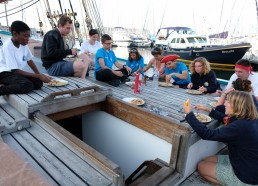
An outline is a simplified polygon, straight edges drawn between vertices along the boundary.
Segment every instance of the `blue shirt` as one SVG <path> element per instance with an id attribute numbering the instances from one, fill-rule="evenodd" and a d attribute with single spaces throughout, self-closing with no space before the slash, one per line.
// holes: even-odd
<path id="1" fill-rule="evenodd" d="M 104 60 L 105 66 L 106 66 L 111 69 L 112 69 L 112 67 L 117 60 L 117 59 L 113 50 L 109 50 L 108 53 L 104 48 L 100 48 L 97 52 L 95 58 L 95 73 L 101 70 L 101 67 L 98 60 L 99 58 L 103 58 Z"/>
<path id="2" fill-rule="evenodd" d="M 144 65 L 144 60 L 142 56 L 140 59 L 136 60 L 129 61 L 129 60 L 126 61 L 126 65 L 132 69 L 132 73 L 136 72 L 139 68 L 140 67 L 143 69 Z M 143 76 L 144 74 L 142 69 L 140 72 Z"/>
<path id="3" fill-rule="evenodd" d="M 174 78 L 174 83 L 179 84 L 189 84 L 190 82 L 190 75 L 188 71 L 187 67 L 184 63 L 180 62 L 177 62 L 176 68 L 174 69 L 170 69 L 166 67 L 165 70 L 165 74 L 168 75 L 172 73 L 177 73 L 182 74 L 183 71 L 187 71 L 188 75 L 188 79 L 181 79 L 175 76 L 172 76 L 173 80 Z"/>

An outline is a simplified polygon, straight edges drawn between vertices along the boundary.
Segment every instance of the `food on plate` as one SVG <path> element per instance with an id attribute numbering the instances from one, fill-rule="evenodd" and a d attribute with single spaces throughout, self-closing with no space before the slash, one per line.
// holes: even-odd
<path id="1" fill-rule="evenodd" d="M 213 102 L 209 103 L 214 109 L 217 105 L 217 102 Z"/>
<path id="2" fill-rule="evenodd" d="M 198 113 L 195 114 L 195 115 L 197 119 L 201 122 L 205 123 L 206 122 L 210 122 L 211 120 L 212 119 L 208 116 L 204 114 Z"/>
<path id="3" fill-rule="evenodd" d="M 185 103 L 185 106 L 189 106 L 189 99 L 186 100 L 188 101 L 185 101 L 184 105 Z"/>
<path id="4" fill-rule="evenodd" d="M 142 99 L 135 98 L 131 100 L 130 103 L 137 105 L 141 105 L 145 103 L 144 102 Z"/>
<path id="5" fill-rule="evenodd" d="M 194 94 L 202 94 L 202 92 L 198 90 L 190 89 L 189 90 L 188 88 L 187 93 Z"/>
<path id="6" fill-rule="evenodd" d="M 63 86 L 67 84 L 67 82 L 63 81 L 53 80 L 47 84 L 50 86 Z"/>
<path id="7" fill-rule="evenodd" d="M 165 82 L 159 82 L 159 86 L 168 87 L 172 87 L 173 85 L 173 84 Z"/>

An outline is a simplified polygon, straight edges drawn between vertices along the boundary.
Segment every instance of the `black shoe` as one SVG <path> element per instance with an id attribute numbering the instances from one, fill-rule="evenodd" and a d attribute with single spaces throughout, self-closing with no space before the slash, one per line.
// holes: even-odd
<path id="1" fill-rule="evenodd" d="M 118 87 L 120 85 L 121 81 L 117 79 L 110 81 L 107 83 L 113 86 Z"/>

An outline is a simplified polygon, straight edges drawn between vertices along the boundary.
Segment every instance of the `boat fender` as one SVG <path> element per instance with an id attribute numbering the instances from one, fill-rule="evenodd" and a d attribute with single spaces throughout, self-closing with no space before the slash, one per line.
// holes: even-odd
<path id="1" fill-rule="evenodd" d="M 189 55 L 190 56 L 192 56 L 193 52 L 194 51 L 190 50 Z"/>

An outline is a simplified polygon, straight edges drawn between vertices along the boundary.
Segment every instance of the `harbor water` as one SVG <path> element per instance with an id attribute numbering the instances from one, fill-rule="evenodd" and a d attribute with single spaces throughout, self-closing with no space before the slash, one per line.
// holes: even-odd
<path id="1" fill-rule="evenodd" d="M 130 48 L 126 47 L 115 47 L 111 49 L 113 49 L 115 53 L 118 58 L 127 59 L 128 59 L 129 52 Z M 144 64 L 147 65 L 150 60 L 153 56 L 151 54 L 151 48 L 138 48 L 139 53 L 143 56 L 144 60 Z M 218 71 L 215 71 L 217 78 L 228 80 L 229 80 L 230 76 L 235 72 Z"/>

